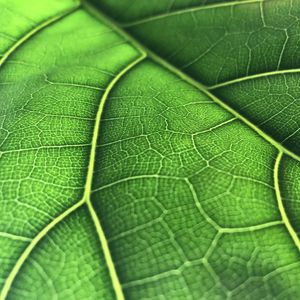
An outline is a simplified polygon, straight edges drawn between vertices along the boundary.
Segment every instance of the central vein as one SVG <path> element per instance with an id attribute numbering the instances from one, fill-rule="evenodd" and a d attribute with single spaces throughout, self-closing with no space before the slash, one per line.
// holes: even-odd
<path id="1" fill-rule="evenodd" d="M 216 103 L 239 119 L 255 131 L 259 135 L 276 148 L 279 152 L 278 156 L 275 162 L 274 171 L 274 186 L 279 209 L 282 219 L 290 235 L 298 250 L 300 251 L 300 241 L 296 233 L 289 220 L 284 207 L 280 192 L 279 181 L 279 167 L 282 156 L 285 154 L 300 162 L 300 156 L 288 149 L 273 138 L 234 109 L 215 96 L 214 94 L 210 92 L 208 88 L 191 77 L 146 47 L 115 23 L 112 19 L 105 15 L 100 11 L 95 11 L 94 7 L 88 3 L 84 2 L 83 4 L 86 10 L 108 24 L 128 40 L 138 49 L 166 69 L 175 74 L 183 80 L 200 90 Z"/>

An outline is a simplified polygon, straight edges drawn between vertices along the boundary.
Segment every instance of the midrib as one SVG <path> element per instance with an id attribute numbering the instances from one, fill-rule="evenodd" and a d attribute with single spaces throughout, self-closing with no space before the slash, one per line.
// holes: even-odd
<path id="1" fill-rule="evenodd" d="M 205 94 L 216 103 L 230 113 L 254 130 L 257 134 L 276 148 L 277 148 L 279 155 L 275 160 L 274 175 L 274 182 L 277 201 L 282 220 L 287 230 L 298 250 L 300 251 L 300 240 L 290 222 L 286 213 L 280 193 L 278 180 L 279 164 L 283 154 L 287 155 L 300 162 L 300 156 L 288 149 L 258 127 L 230 106 L 228 105 L 209 91 L 208 87 L 197 81 L 158 55 L 142 44 L 123 29 L 109 17 L 98 10 L 92 5 L 84 1 L 83 5 L 86 10 L 113 28 L 122 35 L 125 39 L 130 41 L 134 46 L 147 56 L 151 58 L 160 65 L 176 75 L 186 82 L 195 87 Z M 240 79 L 236 79 L 237 82 Z"/>
<path id="2" fill-rule="evenodd" d="M 90 197 L 94 170 L 97 145 L 97 139 L 99 135 L 101 118 L 106 100 L 109 93 L 115 85 L 118 80 L 132 68 L 147 56 L 151 58 L 159 64 L 193 86 L 197 88 L 226 110 L 238 118 L 258 133 L 262 137 L 279 150 L 279 158 L 277 158 L 276 163 L 278 162 L 277 171 L 278 172 L 279 165 L 282 154 L 284 153 L 297 160 L 300 161 L 300 157 L 279 143 L 235 110 L 212 94 L 204 85 L 197 81 L 159 56 L 143 45 L 121 28 L 111 19 L 102 13 L 84 0 L 83 5 L 87 11 L 99 17 L 100 20 L 108 24 L 134 45 L 137 49 L 141 51 L 142 55 L 126 67 L 111 81 L 100 100 L 99 108 L 97 113 L 92 140 L 91 150 L 87 177 L 84 194 L 83 198 L 56 218 L 43 229 L 31 242 L 22 254 L 8 277 L 0 294 L 0 300 L 6 299 L 10 288 L 14 280 L 23 264 L 37 244 L 48 232 L 69 215 L 83 205 L 86 204 L 90 212 L 93 221 L 102 247 L 114 290 L 116 294 L 117 300 L 125 300 L 122 289 L 110 252 L 109 246 L 99 219 L 93 207 Z M 0 60 L 0 68 L 7 59 L 12 53 L 32 36 L 49 25 L 78 9 L 78 6 L 72 9 L 50 19 L 41 24 L 29 32 L 15 43 L 4 55 Z M 288 220 L 288 230 L 292 237 L 299 250 L 300 242 Z M 281 202 L 281 212 L 287 217 Z M 245 2 L 261 2 L 255 0 Z M 286 223 L 284 216 L 282 220 Z"/>
<path id="3" fill-rule="evenodd" d="M 108 16 L 104 14 L 93 5 L 84 0 L 82 4 L 85 9 L 90 13 L 104 22 L 109 26 L 113 28 L 122 35 L 125 39 L 130 41 L 135 47 L 143 53 L 161 66 L 180 77 L 184 81 L 195 87 L 199 90 L 205 94 L 216 103 L 220 106 L 239 119 L 244 123 L 254 130 L 259 135 L 279 150 L 296 160 L 300 162 L 300 156 L 287 148 L 265 132 L 233 108 L 214 95 L 210 90 L 210 88 L 199 82 L 194 79 L 186 73 L 176 67 L 141 43 L 126 31 L 117 23 Z M 239 81 L 239 79 L 235 79 L 235 81 Z M 290 72 L 297 72 L 295 70 Z"/>

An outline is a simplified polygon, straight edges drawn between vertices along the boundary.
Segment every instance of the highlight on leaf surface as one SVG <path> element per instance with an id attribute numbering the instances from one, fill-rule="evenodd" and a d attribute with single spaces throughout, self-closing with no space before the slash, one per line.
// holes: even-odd
<path id="1" fill-rule="evenodd" d="M 80 299 L 130 300 L 151 299 L 183 300 L 213 299 L 298 299 L 300 295 L 300 129 L 300 58 L 299 54 L 300 0 L 158 0 L 97 0 L 81 2 L 74 0 L 0 0 L 0 300 L 37 299 L 41 300 Z"/>

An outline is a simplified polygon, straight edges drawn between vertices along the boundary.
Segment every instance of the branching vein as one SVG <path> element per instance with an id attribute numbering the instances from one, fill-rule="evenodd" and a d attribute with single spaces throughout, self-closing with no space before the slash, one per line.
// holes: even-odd
<path id="1" fill-rule="evenodd" d="M 203 5 L 198 7 L 194 7 L 178 10 L 171 12 L 161 14 L 144 18 L 144 19 L 137 20 L 130 23 L 123 23 L 119 25 L 125 28 L 126 27 L 130 27 L 141 24 L 166 18 L 174 16 L 188 13 L 192 13 L 198 11 L 211 9 L 215 9 L 225 7 L 229 7 L 247 4 L 252 3 L 260 3 L 266 0 L 245 0 L 243 1 L 232 1 L 207 5 Z"/>
<path id="2" fill-rule="evenodd" d="M 93 221 L 95 225 L 98 236 L 103 250 L 104 255 L 111 278 L 117 300 L 124 300 L 124 297 L 121 285 L 118 278 L 112 258 L 110 252 L 107 240 L 99 219 L 93 207 L 90 196 L 91 196 L 93 177 L 95 162 L 97 146 L 97 142 L 100 128 L 101 117 L 104 109 L 104 106 L 110 92 L 120 78 L 130 70 L 137 64 L 145 58 L 145 56 L 143 53 L 139 58 L 134 61 L 121 71 L 111 82 L 108 86 L 100 101 L 100 103 L 96 118 L 93 135 L 92 142 L 88 171 L 85 189 L 85 193 L 83 198 L 88 207 Z"/>
<path id="3" fill-rule="evenodd" d="M 10 55 L 15 52 L 17 48 L 18 48 L 34 35 L 43 29 L 56 22 L 68 15 L 72 13 L 79 8 L 75 7 L 49 19 L 40 24 L 27 33 L 13 44 L 0 59 L 0 67 L 4 66 L 3 65 L 7 60 Z"/>
<path id="4" fill-rule="evenodd" d="M 283 145 L 278 142 L 241 114 L 211 93 L 207 87 L 194 79 L 162 58 L 142 44 L 121 28 L 110 18 L 99 11 L 95 11 L 94 7 L 87 3 L 83 2 L 84 7 L 88 12 L 97 17 L 102 21 L 106 23 L 120 33 L 125 39 L 130 41 L 134 46 L 142 52 L 147 54 L 151 59 L 163 67 L 176 75 L 184 81 L 188 83 L 198 89 L 223 108 L 234 116 L 236 117 L 251 128 L 259 135 L 279 150 L 285 153 L 296 160 L 300 162 L 300 156 L 297 154 L 291 151 Z"/>
<path id="5" fill-rule="evenodd" d="M 49 231 L 69 215 L 85 203 L 84 200 L 81 200 L 65 211 L 60 215 L 57 217 L 50 223 L 32 239 L 30 243 L 25 250 L 18 259 L 16 263 L 7 278 L 5 282 L 2 290 L 0 296 L 0 300 L 5 300 L 9 292 L 14 280 L 19 272 L 25 261 L 41 239 L 47 235 Z"/>
<path id="6" fill-rule="evenodd" d="M 276 196 L 278 204 L 278 206 L 282 219 L 287 230 L 298 250 L 300 251 L 300 241 L 297 235 L 297 234 L 291 224 L 287 215 L 283 202 L 280 191 L 279 176 L 279 169 L 281 160 L 283 155 L 283 151 L 279 151 L 278 155 L 275 162 L 274 169 L 274 184 Z"/>

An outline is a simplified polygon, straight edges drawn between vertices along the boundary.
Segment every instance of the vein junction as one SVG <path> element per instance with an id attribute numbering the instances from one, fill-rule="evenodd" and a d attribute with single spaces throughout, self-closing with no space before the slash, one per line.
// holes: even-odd
<path id="1" fill-rule="evenodd" d="M 160 56 L 153 52 L 152 51 L 122 29 L 110 18 L 100 12 L 95 13 L 92 7 L 85 3 L 84 4 L 85 8 L 93 14 L 96 14 L 99 18 L 115 28 L 119 33 L 129 40 L 141 51 L 147 54 L 150 58 L 161 66 L 170 71 L 186 82 L 190 84 L 198 89 L 219 105 L 251 128 L 260 136 L 276 148 L 280 152 L 276 160 L 274 171 L 274 186 L 279 209 L 282 219 L 278 221 L 270 222 L 270 226 L 281 224 L 285 224 L 289 234 L 292 238 L 299 251 L 300 249 L 300 244 L 299 239 L 287 217 L 281 197 L 279 188 L 278 175 L 280 161 L 284 153 L 289 156 L 298 161 L 300 161 L 299 155 L 290 150 L 280 143 L 242 115 L 237 111 L 222 101 L 209 91 L 209 88 L 200 83 L 179 69 L 175 67 Z M 212 86 L 211 89 L 250 79 L 253 79 L 270 75 L 274 75 L 299 72 L 297 68 L 293 70 L 279 70 L 272 72 L 268 72 L 264 74 L 249 76 L 231 81 L 222 83 L 220 85 Z M 230 232 L 231 229 L 223 229 L 217 225 L 215 228 L 221 232 Z M 264 228 L 265 225 L 253 226 L 253 230 Z M 232 228 L 232 232 L 241 230 L 237 230 Z"/>
<path id="2" fill-rule="evenodd" d="M 25 250 L 20 256 L 6 279 L 2 290 L 0 294 L 0 299 L 5 300 L 15 279 L 24 263 L 36 246 L 47 234 L 51 230 L 59 223 L 76 210 L 83 205 L 87 205 L 96 229 L 101 244 L 116 296 L 118 300 L 124 299 L 123 293 L 118 280 L 108 247 L 106 239 L 99 220 L 91 202 L 90 195 L 93 178 L 94 167 L 97 144 L 97 139 L 99 132 L 102 112 L 109 93 L 120 78 L 124 75 L 137 64 L 145 58 L 144 54 L 141 54 L 133 61 L 126 66 L 115 76 L 113 78 L 105 90 L 101 98 L 95 119 L 94 129 L 91 144 L 59 146 L 45 146 L 24 148 L 23 151 L 35 151 L 53 149 L 60 149 L 77 146 L 82 147 L 91 145 L 91 149 L 87 175 L 83 198 L 54 219 L 45 227 L 32 239 L 18 236 L 7 233 L 0 233 L 0 236 L 29 243 Z M 0 66 L 4 64 L 12 53 L 30 38 L 41 30 L 47 27 L 67 15 L 76 10 L 77 9 L 72 9 L 41 24 L 28 33 L 13 45 L 2 58 L 0 62 Z M 76 87 L 85 88 L 85 85 L 71 83 L 69 87 Z M 7 151 L 2 151 L 1 154 L 8 154 L 14 152 L 9 150 Z M 50 81 L 46 84 L 53 85 Z M 84 120 L 82 117 L 77 120 Z M 99 69 L 99 73 L 104 73 Z M 93 88 L 97 92 L 98 88 Z"/>
<path id="3" fill-rule="evenodd" d="M 93 207 L 91 200 L 91 194 L 96 154 L 97 144 L 98 137 L 100 133 L 100 123 L 105 103 L 107 99 L 108 95 L 115 85 L 120 78 L 124 75 L 145 58 L 145 56 L 143 55 L 136 60 L 130 64 L 119 73 L 111 82 L 102 96 L 97 114 L 95 123 L 89 164 L 84 196 L 83 199 L 87 205 L 96 228 L 98 235 L 109 271 L 112 281 L 113 286 L 116 294 L 117 300 L 123 300 L 124 296 L 114 265 L 110 252 L 107 240 L 99 219 Z"/>
<path id="4" fill-rule="evenodd" d="M 267 136 L 246 119 L 229 107 L 221 103 L 221 101 L 205 90 L 203 86 L 172 66 L 150 51 L 139 45 L 138 46 L 143 55 L 125 68 L 113 79 L 106 89 L 101 99 L 95 122 L 94 131 L 92 140 L 90 157 L 88 171 L 83 199 L 67 210 L 42 230 L 32 241 L 20 258 L 11 273 L 6 282 L 0 299 L 5 299 L 12 283 L 23 263 L 37 244 L 55 225 L 82 205 L 87 205 L 94 223 L 106 260 L 116 294 L 118 300 L 124 299 L 123 292 L 114 265 L 109 249 L 107 241 L 99 219 L 93 207 L 91 200 L 91 194 L 97 146 L 97 139 L 99 135 L 101 118 L 105 103 L 109 93 L 120 78 L 124 75 L 137 64 L 145 58 L 145 53 L 167 69 L 171 71 L 187 82 L 197 87 L 216 102 L 247 124 L 272 144 L 280 150 L 275 166 L 274 173 L 274 179 L 277 198 L 280 211 L 282 217 L 282 221 L 275 221 L 264 224 L 239 228 L 223 228 L 209 218 L 198 199 L 196 194 L 193 190 L 193 186 L 187 181 L 195 199 L 195 203 L 199 210 L 219 232 L 218 238 L 223 233 L 230 233 L 252 231 L 263 229 L 272 226 L 280 225 L 284 223 L 299 250 L 299 241 L 285 213 L 280 194 L 279 187 L 278 172 L 280 162 L 283 152 L 291 154 L 288 150 L 284 148 L 271 138 Z M 217 243 L 217 239 L 213 246 L 214 248 Z M 138 44 L 134 40 L 133 44 Z M 127 178 L 126 180 L 131 180 Z"/>

